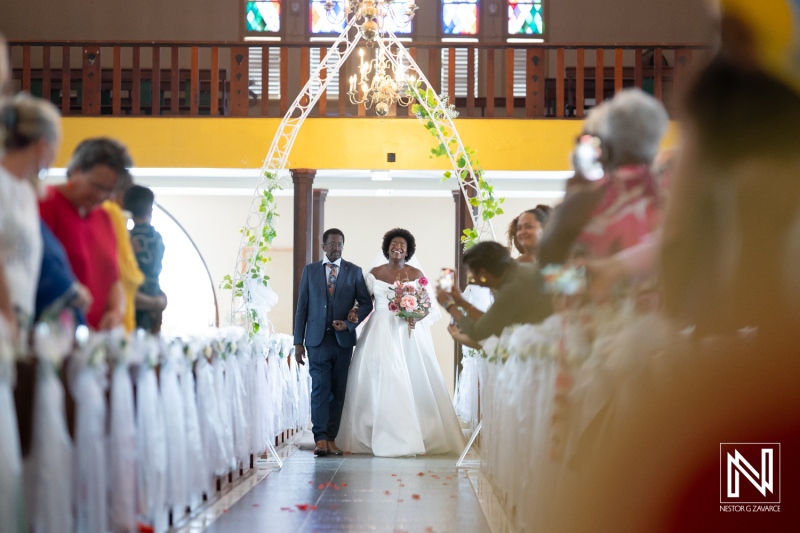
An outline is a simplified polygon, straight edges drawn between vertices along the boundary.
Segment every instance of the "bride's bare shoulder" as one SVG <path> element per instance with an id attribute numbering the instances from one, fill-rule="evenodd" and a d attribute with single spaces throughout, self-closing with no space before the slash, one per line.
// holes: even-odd
<path id="1" fill-rule="evenodd" d="M 411 280 L 416 280 L 424 276 L 422 271 L 417 268 L 410 266 L 407 265 L 408 272 L 408 278 Z"/>

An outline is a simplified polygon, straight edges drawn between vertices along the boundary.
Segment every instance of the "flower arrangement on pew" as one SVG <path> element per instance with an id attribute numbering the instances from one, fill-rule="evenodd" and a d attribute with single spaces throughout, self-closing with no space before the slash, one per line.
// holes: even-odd
<path id="1" fill-rule="evenodd" d="M 292 336 L 275 334 L 249 338 L 245 328 L 214 329 L 199 337 L 167 339 L 138 334 L 127 338 L 121 330 L 93 334 L 85 328 L 65 328 L 57 323 L 36 326 L 32 354 L 36 361 L 26 402 L 33 406 L 29 438 L 32 446 L 26 459 L 31 469 L 36 500 L 16 500 L 23 493 L 23 475 L 9 475 L 0 488 L 0 495 L 18 503 L 3 520 L 16 525 L 27 521 L 31 529 L 56 532 L 79 530 L 81 522 L 104 523 L 107 530 L 140 530 L 167 531 L 169 513 L 178 518 L 215 496 L 214 479 L 247 467 L 250 457 L 273 449 L 272 441 L 287 428 L 304 429 L 310 424 L 308 366 L 289 366 L 272 351 L 268 361 L 268 343 L 291 345 Z M 22 466 L 21 448 L 6 444 L 21 441 L 16 422 L 0 438 L 0 461 Z M 0 349 L 0 397 L 11 398 L 11 380 L 14 363 L 34 365 L 33 361 L 14 361 L 12 351 Z M 64 413 L 67 394 L 75 401 L 76 419 L 73 436 L 68 432 Z M 13 401 L 0 401 L 0 419 L 13 420 L 15 405 Z M 0 330 L 0 348 L 8 345 L 9 335 Z"/>

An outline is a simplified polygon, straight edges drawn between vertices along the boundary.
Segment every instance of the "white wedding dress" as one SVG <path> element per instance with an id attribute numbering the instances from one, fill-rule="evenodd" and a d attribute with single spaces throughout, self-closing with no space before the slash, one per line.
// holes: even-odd
<path id="1" fill-rule="evenodd" d="M 374 311 L 369 318 L 358 340 L 349 370 L 346 394 L 341 424 L 336 442 L 345 452 L 371 454 L 377 456 L 392 457 L 434 454 L 460 453 L 464 446 L 464 438 L 435 354 L 429 323 L 437 317 L 433 314 L 417 323 L 409 338 L 407 322 L 388 310 L 388 301 L 394 294 L 393 286 L 375 278 L 371 273 L 366 275 L 366 284 L 375 301 Z"/>

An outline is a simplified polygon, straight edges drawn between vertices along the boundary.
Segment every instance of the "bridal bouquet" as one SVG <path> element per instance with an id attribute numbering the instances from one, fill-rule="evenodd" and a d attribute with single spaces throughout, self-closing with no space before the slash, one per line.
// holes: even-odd
<path id="1" fill-rule="evenodd" d="M 429 281 L 424 276 L 415 282 L 411 282 L 407 281 L 403 282 L 398 280 L 394 284 L 394 297 L 390 297 L 388 303 L 388 309 L 397 316 L 408 321 L 408 327 L 409 337 L 414 326 L 411 319 L 416 320 L 424 318 L 428 313 L 431 307 L 431 300 L 427 288 Z"/>

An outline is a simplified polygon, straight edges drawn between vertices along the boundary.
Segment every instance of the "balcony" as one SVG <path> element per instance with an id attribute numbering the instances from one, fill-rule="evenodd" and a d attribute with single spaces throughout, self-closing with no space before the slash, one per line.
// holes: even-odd
<path id="1" fill-rule="evenodd" d="M 47 97 L 67 116 L 190 116 L 275 117 L 284 115 L 329 45 L 322 43 L 202 42 L 10 41 L 15 89 Z M 625 87 L 641 87 L 665 103 L 669 110 L 694 67 L 705 62 L 710 50 L 706 44 L 616 43 L 549 44 L 545 43 L 412 43 L 407 44 L 410 53 L 436 90 L 442 90 L 465 118 L 582 119 L 588 109 Z M 346 97 L 348 75 L 357 72 L 357 57 L 350 58 L 334 87 L 330 85 L 311 113 L 312 117 L 368 117 L 365 107 L 351 104 Z M 390 117 L 409 117 L 411 109 L 391 109 Z"/>

